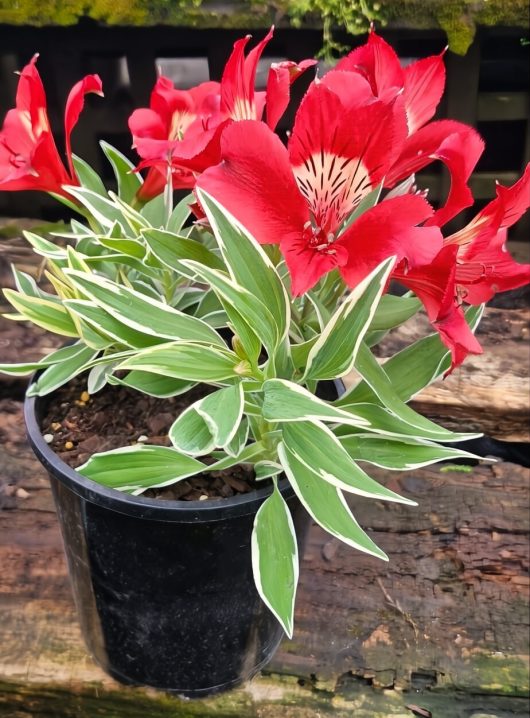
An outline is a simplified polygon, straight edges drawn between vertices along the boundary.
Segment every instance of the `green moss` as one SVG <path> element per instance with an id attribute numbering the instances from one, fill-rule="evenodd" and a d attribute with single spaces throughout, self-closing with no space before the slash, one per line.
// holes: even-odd
<path id="1" fill-rule="evenodd" d="M 506 696 L 527 696 L 530 689 L 529 682 L 529 671 L 528 664 L 522 659 L 515 657 L 509 657 L 501 653 L 479 653 L 472 656 L 469 661 L 469 665 L 475 680 L 467 680 L 468 684 L 476 683 L 476 687 L 480 692 Z"/>
<path id="2" fill-rule="evenodd" d="M 35 25 L 74 25 L 80 18 L 87 17 L 107 25 L 150 25 L 161 24 L 199 28 L 264 28 L 273 23 L 298 27 L 322 27 L 324 35 L 323 55 L 329 59 L 333 54 L 343 52 L 345 48 L 336 41 L 334 31 L 339 29 L 353 35 L 365 33 L 372 21 L 379 27 L 386 26 L 443 29 L 447 33 L 450 49 L 463 55 L 472 41 L 478 25 L 502 25 L 528 28 L 529 14 L 527 0 L 409 0 L 281 0 L 244 0 L 225 4 L 223 11 L 211 0 L 40 0 L 39 4 L 31 0 L 0 0 L 0 23 Z"/>

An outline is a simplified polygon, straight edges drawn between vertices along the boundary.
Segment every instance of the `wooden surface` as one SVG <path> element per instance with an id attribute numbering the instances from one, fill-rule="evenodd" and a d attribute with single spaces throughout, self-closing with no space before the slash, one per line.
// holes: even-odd
<path id="1" fill-rule="evenodd" d="M 106 676 L 85 653 L 72 604 L 61 541 L 45 474 L 26 444 L 21 411 L 22 383 L 3 377 L 0 386 L 0 717 L 75 718 L 157 716 L 218 716 L 240 718 L 301 718 L 324 716 L 368 718 L 404 718 L 415 715 L 409 705 L 431 712 L 434 718 L 450 718 L 528 716 L 528 658 L 528 469 L 505 462 L 478 465 L 469 473 L 436 466 L 411 473 L 394 472 L 386 484 L 418 501 L 418 508 L 355 499 L 353 508 L 361 523 L 390 557 L 389 565 L 352 550 L 313 526 L 302 565 L 293 642 L 285 641 L 264 675 L 242 689 L 214 699 L 191 703 L 143 689 L 124 688 Z M 528 428 L 528 310 L 490 310 L 485 321 L 485 357 L 474 359 L 446 381 L 430 387 L 416 402 L 432 416 L 457 416 L 459 428 L 484 428 L 497 437 L 522 440 Z M 0 360 L 48 352 L 54 341 L 42 331 L 30 335 L 23 326 L 0 319 Z"/>

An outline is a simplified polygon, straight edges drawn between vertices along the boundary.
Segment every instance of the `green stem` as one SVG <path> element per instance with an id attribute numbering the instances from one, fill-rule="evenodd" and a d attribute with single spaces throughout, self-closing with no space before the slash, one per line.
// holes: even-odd
<path id="1" fill-rule="evenodd" d="M 166 185 L 164 191 L 164 201 L 166 212 L 166 227 L 168 226 L 170 218 L 172 214 L 173 210 L 173 194 L 172 175 L 171 156 L 169 156 L 168 161 L 167 174 L 167 178 Z"/>

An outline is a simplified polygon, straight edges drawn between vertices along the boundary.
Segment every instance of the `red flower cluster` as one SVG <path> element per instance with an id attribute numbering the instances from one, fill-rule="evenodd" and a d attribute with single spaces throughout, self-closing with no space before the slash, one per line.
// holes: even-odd
<path id="1" fill-rule="evenodd" d="M 68 193 L 63 189 L 64 185 L 79 185 L 72 161 L 71 144 L 70 138 L 84 105 L 84 96 L 88 93 L 102 94 L 101 79 L 96 75 L 88 75 L 73 87 L 67 99 L 64 120 L 68 169 L 63 164 L 52 135 L 47 113 L 45 92 L 35 63 L 39 55 L 35 55 L 21 73 L 16 98 L 16 107 L 7 113 L 0 136 L 0 190 L 38 190 L 57 193 L 68 198 Z"/>
<path id="2" fill-rule="evenodd" d="M 300 105 L 286 148 L 263 122 L 250 121 L 235 123 L 225 129 L 221 137 L 221 162 L 202 173 L 196 183 L 229 210 L 260 243 L 278 243 L 289 269 L 294 296 L 310 290 L 327 272 L 337 268 L 348 286 L 353 287 L 385 258 L 396 256 L 392 277 L 414 291 L 423 303 L 429 318 L 452 353 L 451 371 L 469 354 L 483 351 L 464 318 L 462 303 L 479 304 L 501 291 L 525 285 L 530 279 L 530 265 L 518 265 L 505 249 L 506 228 L 518 220 L 530 204 L 530 168 L 513 187 L 497 187 L 497 197 L 458 233 L 444 237 L 440 227 L 474 202 L 467 182 L 483 151 L 483 141 L 473 128 L 452 120 L 431 121 L 444 90 L 445 74 L 442 55 L 429 57 L 402 68 L 393 49 L 372 30 L 367 43 L 353 51 L 321 79 L 314 80 Z M 445 204 L 435 211 L 422 195 L 414 192 L 413 174 L 437 159 L 448 167 L 452 182 Z M 361 213 L 354 213 L 366 196 L 382 186 L 388 192 L 380 203 Z"/>
<path id="3" fill-rule="evenodd" d="M 445 76 L 443 54 L 420 60 L 403 69 L 393 49 L 372 30 L 367 43 L 353 51 L 320 79 L 313 80 L 299 107 L 286 147 L 273 131 L 289 103 L 291 83 L 316 61 L 278 63 L 271 65 L 265 91 L 255 92 L 256 69 L 263 50 L 272 37 L 272 31 L 245 56 L 249 36 L 236 41 L 220 82 L 206 82 L 187 91 L 175 89 L 169 78 L 159 77 L 151 96 L 150 107 L 136 110 L 128 121 L 141 161 L 139 168 L 150 168 L 138 198 L 144 201 L 160 193 L 171 176 L 174 189 L 200 187 L 218 200 L 261 244 L 278 243 L 290 272 L 293 295 L 309 291 L 328 272 L 336 268 L 348 286 L 353 287 L 388 256 L 396 257 L 392 277 L 416 293 L 452 355 L 452 370 L 470 353 L 481 353 L 481 347 L 466 323 L 461 305 L 482 303 L 499 291 L 520 287 L 530 281 L 530 265 L 518 265 L 505 249 L 506 231 L 530 205 L 530 166 L 512 187 L 497 186 L 497 196 L 462 230 L 444 237 L 441 227 L 474 202 L 467 182 L 483 150 L 483 141 L 473 128 L 451 120 L 431 121 L 444 90 Z M 63 185 L 78 184 L 71 158 L 70 134 L 78 119 L 86 92 L 102 92 L 98 76 L 87 76 L 71 90 L 65 111 L 67 170 L 62 163 L 50 131 L 45 96 L 34 58 L 21 73 L 15 108 L 7 114 L 0 136 L 0 190 L 38 189 L 68 196 Z M 444 205 L 434 211 L 423 194 L 415 192 L 414 173 L 436 160 L 445 164 L 452 179 Z M 382 201 L 362 212 L 364 199 L 380 190 Z"/>

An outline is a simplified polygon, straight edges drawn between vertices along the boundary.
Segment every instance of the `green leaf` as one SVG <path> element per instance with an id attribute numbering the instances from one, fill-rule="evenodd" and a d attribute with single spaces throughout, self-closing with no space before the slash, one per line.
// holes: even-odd
<path id="1" fill-rule="evenodd" d="M 135 233 L 139 233 L 143 229 L 149 226 L 147 219 L 142 214 L 129 204 L 121 199 L 116 193 L 109 191 L 109 196 L 114 203 L 121 211 L 131 228 Z"/>
<path id="2" fill-rule="evenodd" d="M 223 347 L 224 343 L 221 337 L 203 321 L 174 309 L 163 303 L 147 297 L 138 292 L 96 275 L 89 275 L 71 270 L 65 270 L 72 283 L 97 304 L 120 321 L 143 333 L 169 339 L 179 339 L 193 341 L 202 341 Z"/>
<path id="3" fill-rule="evenodd" d="M 312 517 L 323 529 L 347 544 L 362 551 L 387 561 L 387 555 L 380 549 L 376 545 L 362 529 L 353 516 L 347 504 L 341 491 L 326 481 L 324 481 L 304 464 L 284 445 L 280 443 L 278 447 L 279 458 L 293 488 L 301 502 Z"/>
<path id="4" fill-rule="evenodd" d="M 80 343 L 75 343 L 53 351 L 38 362 L 34 362 L 15 364 L 0 364 L 0 372 L 10 375 L 17 376 L 22 376 L 27 375 L 46 367 L 68 361 L 72 357 L 77 355 L 80 349 Z"/>
<path id="5" fill-rule="evenodd" d="M 128 346 L 132 348 L 144 348 L 158 344 L 162 341 L 150 335 L 145 334 L 134 329 L 121 322 L 104 310 L 92 302 L 87 300 L 65 300 L 64 303 L 72 313 L 79 317 L 89 324 L 96 332 Z"/>
<path id="6" fill-rule="evenodd" d="M 164 226 L 166 221 L 166 206 L 164 193 L 156 196 L 145 204 L 140 211 L 141 216 L 146 220 L 148 224 L 152 227 L 160 228 Z"/>
<path id="7" fill-rule="evenodd" d="M 218 459 L 215 463 L 208 466 L 208 471 L 220 471 L 238 464 L 253 463 L 262 459 L 266 453 L 263 445 L 259 442 L 254 442 L 245 446 L 244 446 L 237 456 L 230 455 L 226 456 L 222 451 L 211 452 L 213 456 Z"/>
<path id="8" fill-rule="evenodd" d="M 195 271 L 196 275 L 212 287 L 218 296 L 240 336 L 243 336 L 241 326 L 237 322 L 237 316 L 230 310 L 231 306 L 235 312 L 248 323 L 249 327 L 261 340 L 271 356 L 278 345 L 278 329 L 268 308 L 253 294 L 230 278 L 226 273 L 211 269 L 190 260 L 183 260 L 184 264 Z"/>
<path id="9" fill-rule="evenodd" d="M 28 231 L 24 231 L 23 234 L 25 238 L 33 248 L 36 253 L 47 258 L 58 260 L 66 260 L 66 250 L 62 247 L 58 246 L 52 242 L 43 238 L 38 235 Z"/>
<path id="10" fill-rule="evenodd" d="M 209 453 L 215 447 L 224 447 L 234 438 L 242 417 L 244 397 L 242 385 L 239 383 L 210 394 L 191 405 L 176 419 L 169 431 L 169 437 L 173 445 L 179 450 L 191 455 L 197 455 Z"/>
<path id="11" fill-rule="evenodd" d="M 26 319 L 30 321 L 34 324 L 57 334 L 69 337 L 78 337 L 78 331 L 71 317 L 65 307 L 56 301 L 47 300 L 25 295 L 10 289 L 4 289 L 4 295 L 11 305 Z"/>
<path id="12" fill-rule="evenodd" d="M 253 237 L 215 200 L 199 188 L 197 192 L 199 201 L 207 216 L 230 274 L 237 284 L 249 291 L 270 311 L 278 337 L 278 344 L 282 342 L 288 331 L 290 320 L 290 306 L 286 291 L 273 263 Z"/>
<path id="13" fill-rule="evenodd" d="M 401 440 L 386 437 L 363 434 L 356 434 L 347 436 L 340 436 L 339 440 L 342 446 L 352 458 L 391 470 L 410 470 L 420 468 L 441 461 L 451 460 L 457 458 L 466 458 L 477 459 L 474 455 L 463 450 L 444 447 L 425 441 L 411 439 Z"/>
<path id="14" fill-rule="evenodd" d="M 262 410 L 264 419 L 273 422 L 297 422 L 311 420 L 346 423 L 358 427 L 366 427 L 370 424 L 363 418 L 355 415 L 355 406 L 349 407 L 347 412 L 318 398 L 306 389 L 297 384 L 281 379 L 270 379 L 263 383 L 264 400 Z"/>
<path id="15" fill-rule="evenodd" d="M 167 486 L 177 481 L 196 474 L 206 469 L 204 464 L 171 448 L 151 445 L 136 445 L 122 448 L 107 452 L 94 454 L 87 462 L 77 469 L 79 473 L 105 486 L 120 490 L 126 490 L 138 493 L 152 487 Z"/>
<path id="16" fill-rule="evenodd" d="M 434 381 L 445 371 L 449 368 L 451 359 L 449 350 L 441 341 L 439 336 L 436 332 L 415 342 L 393 356 L 384 363 L 383 368 L 394 390 L 402 401 L 408 401 L 420 391 Z M 337 403 L 370 402 L 378 402 L 377 396 L 366 381 L 362 381 L 343 396 Z M 483 314 L 484 306 L 472 306 L 467 309 L 465 315 L 469 326 L 475 331 Z"/>
<path id="17" fill-rule="evenodd" d="M 345 425 L 349 424 L 358 425 L 359 420 L 364 420 L 369 427 L 370 431 L 379 434 L 400 437 L 410 437 L 420 439 L 425 439 L 423 431 L 402 420 L 387 409 L 378 404 L 364 403 L 357 403 L 349 405 L 343 405 L 339 408 L 346 413 L 352 412 L 356 423 L 346 421 L 341 419 L 341 423 Z M 447 432 L 447 435 L 440 441 L 452 442 L 468 440 L 474 438 L 480 437 L 481 433 L 457 433 Z"/>
<path id="18" fill-rule="evenodd" d="M 369 332 L 376 331 L 387 330 L 400 325 L 417 313 L 422 306 L 420 300 L 415 297 L 402 297 L 385 294 L 381 298 L 369 327 Z"/>
<path id="19" fill-rule="evenodd" d="M 86 369 L 89 362 L 97 356 L 98 352 L 91 348 L 80 344 L 76 344 L 77 351 L 72 353 L 68 358 L 61 361 L 50 366 L 42 372 L 34 383 L 33 382 L 28 391 L 28 396 L 45 396 L 66 383 Z"/>
<path id="20" fill-rule="evenodd" d="M 367 497 L 412 505 L 416 503 L 402 497 L 378 483 L 365 473 L 352 459 L 336 436 L 323 424 L 315 422 L 299 422 L 286 424 L 282 428 L 282 435 L 285 446 L 298 460 L 322 479 L 342 490 Z"/>
<path id="21" fill-rule="evenodd" d="M 120 208 L 110 200 L 88 189 L 82 187 L 68 186 L 66 188 L 69 194 L 73 195 L 88 211 L 95 221 L 104 229 L 111 230 L 115 222 L 119 223 L 125 235 L 128 223 Z"/>
<path id="22" fill-rule="evenodd" d="M 355 367 L 374 392 L 380 402 L 402 421 L 407 423 L 416 429 L 417 435 L 427 439 L 438 441 L 455 441 L 451 432 L 420 415 L 400 399 L 385 371 L 379 364 L 368 347 L 362 343 L 356 358 Z"/>
<path id="23" fill-rule="evenodd" d="M 283 468 L 281 465 L 271 461 L 264 460 L 257 462 L 254 466 L 256 480 L 260 481 L 266 479 L 274 477 L 283 472 Z"/>
<path id="24" fill-rule="evenodd" d="M 308 357 L 311 350 L 317 341 L 316 335 L 307 341 L 297 344 L 291 345 L 291 352 L 293 363 L 296 368 L 304 369 L 307 363 Z"/>
<path id="25" fill-rule="evenodd" d="M 248 441 L 249 433 L 249 423 L 246 416 L 243 416 L 235 433 L 231 440 L 225 444 L 224 449 L 230 456 L 237 457 L 243 450 Z"/>
<path id="26" fill-rule="evenodd" d="M 152 228 L 143 230 L 142 234 L 148 247 L 161 262 L 168 267 L 184 275 L 193 279 L 196 274 L 180 261 L 186 259 L 192 260 L 209 267 L 224 270 L 224 265 L 221 259 L 199 242 L 188 238 L 179 236 L 167 231 Z"/>
<path id="27" fill-rule="evenodd" d="M 112 166 L 117 182 L 119 196 L 126 202 L 131 202 L 142 185 L 143 181 L 140 173 L 134 172 L 135 165 L 120 152 L 104 141 L 100 141 L 100 145 L 107 158 Z"/>
<path id="28" fill-rule="evenodd" d="M 259 595 L 278 620 L 288 637 L 292 639 L 294 606 L 299 570 L 298 549 L 295 529 L 290 512 L 275 483 L 273 493 L 266 499 L 257 512 L 254 522 L 251 542 L 252 548 L 252 562 L 254 578 Z"/>
<path id="29" fill-rule="evenodd" d="M 136 240 L 128 238 L 98 236 L 98 243 L 114 252 L 118 252 L 132 257 L 141 260 L 145 257 L 146 251 L 142 243 Z M 101 259 L 105 259 L 104 254 Z"/>
<path id="30" fill-rule="evenodd" d="M 191 382 L 142 371 L 130 371 L 127 376 L 122 378 L 114 377 L 109 377 L 109 383 L 123 385 L 143 393 L 160 398 L 166 398 L 176 396 L 185 393 L 193 387 L 195 383 Z"/>
<path id="31" fill-rule="evenodd" d="M 83 187 L 105 197 L 108 195 L 104 184 L 99 176 L 89 164 L 79 157 L 74 154 L 72 156 L 72 160 L 76 174 L 82 187 Z"/>
<path id="32" fill-rule="evenodd" d="M 190 193 L 183 198 L 175 207 L 167 223 L 167 231 L 177 234 L 180 233 L 191 212 L 190 206 L 195 200 L 194 194 Z"/>
<path id="33" fill-rule="evenodd" d="M 357 352 L 364 336 L 371 322 L 390 273 L 395 262 L 395 258 L 391 256 L 354 288 L 348 297 L 337 309 L 309 352 L 304 379 L 324 380 L 338 378 L 350 372 L 354 364 Z"/>
<path id="34" fill-rule="evenodd" d="M 214 382 L 221 381 L 238 376 L 240 360 L 234 353 L 205 345 L 182 342 L 174 342 L 160 345 L 140 351 L 120 365 L 119 369 L 136 369 L 194 382 Z"/>
<path id="35" fill-rule="evenodd" d="M 89 372 L 87 378 L 87 392 L 91 395 L 95 394 L 105 387 L 107 385 L 109 376 L 111 376 L 115 366 L 114 362 L 110 362 L 107 364 L 101 364 L 92 368 Z"/>
<path id="36" fill-rule="evenodd" d="M 38 287 L 33 277 L 19 270 L 13 265 L 11 267 L 17 290 L 24 295 L 47 300 L 59 303 L 59 302 L 56 296 L 43 291 Z"/>

